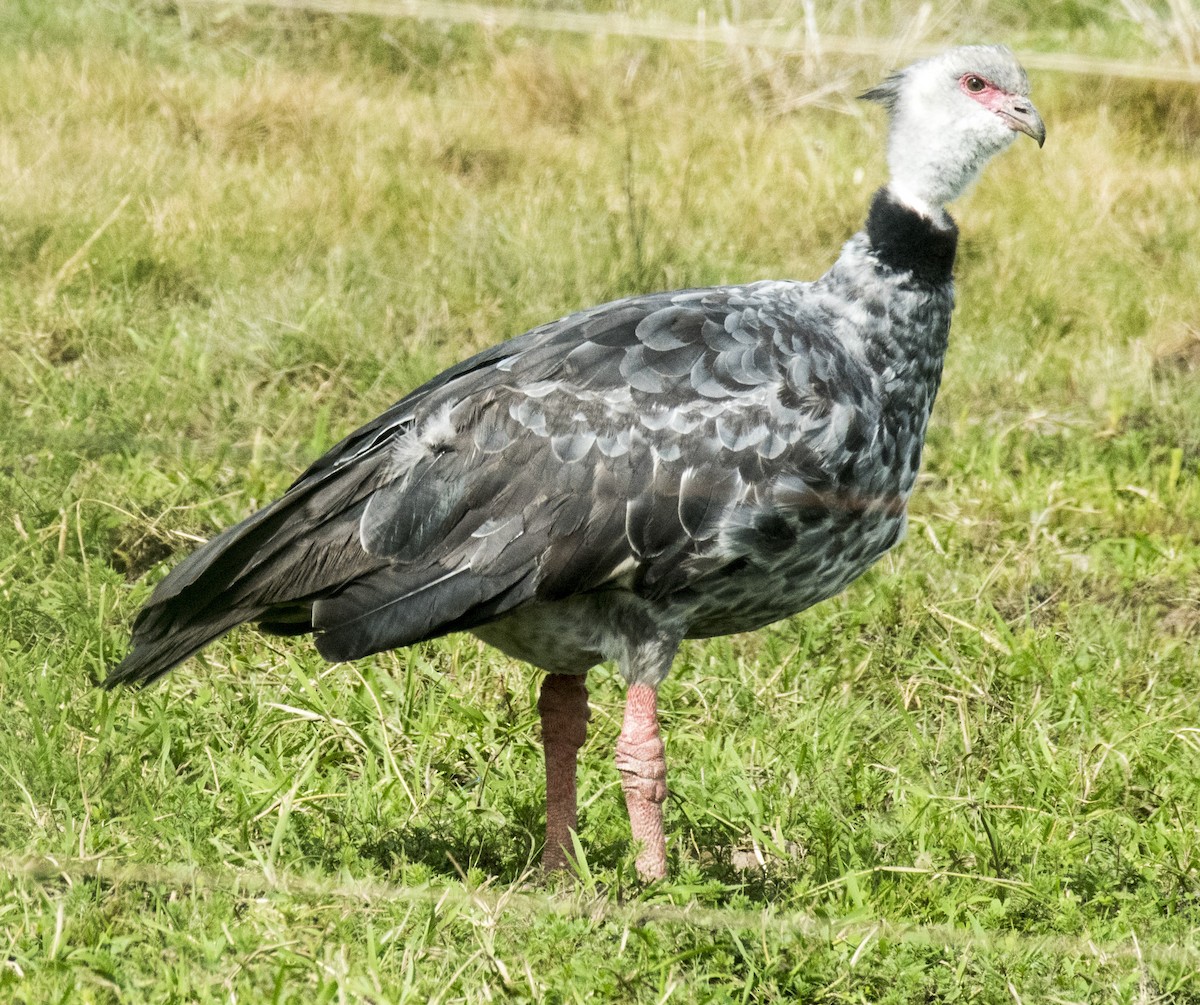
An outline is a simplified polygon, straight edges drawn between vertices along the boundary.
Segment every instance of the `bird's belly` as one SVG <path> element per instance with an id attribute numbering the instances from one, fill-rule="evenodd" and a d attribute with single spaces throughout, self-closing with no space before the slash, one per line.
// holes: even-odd
<path id="1" fill-rule="evenodd" d="M 581 598 L 571 598 L 555 603 L 526 605 L 500 619 L 472 629 L 473 634 L 511 657 L 531 664 L 551 673 L 583 673 L 603 660 L 599 639 L 586 609 L 589 605 Z"/>
<path id="2" fill-rule="evenodd" d="M 567 674 L 584 673 L 591 667 L 610 659 L 620 661 L 632 648 L 647 648 L 648 655 L 667 653 L 667 664 L 651 661 L 650 669 L 665 673 L 670 657 L 684 633 L 684 625 L 668 605 L 648 600 L 622 588 L 582 593 L 556 600 L 531 602 L 516 608 L 499 619 L 472 629 L 475 635 L 509 655 L 553 673 Z M 622 667 L 628 672 L 638 667 Z"/>
<path id="3" fill-rule="evenodd" d="M 685 637 L 700 638 L 750 631 L 791 616 L 842 591 L 903 537 L 906 521 L 903 511 L 865 515 L 843 530 L 820 529 L 799 535 L 794 545 L 782 553 L 756 554 L 695 584 L 686 601 L 695 605 L 684 617 L 688 627 Z"/>
<path id="4" fill-rule="evenodd" d="M 835 526 L 823 521 L 800 531 L 789 548 L 765 547 L 689 585 L 685 590 L 651 602 L 627 590 L 601 590 L 552 601 L 527 603 L 496 620 L 470 629 L 477 637 L 513 657 L 554 673 L 581 673 L 621 651 L 626 642 L 650 637 L 657 628 L 674 637 L 703 638 L 754 630 L 797 613 L 840 592 L 901 538 L 906 524 L 903 510 L 861 514 L 853 520 Z"/>

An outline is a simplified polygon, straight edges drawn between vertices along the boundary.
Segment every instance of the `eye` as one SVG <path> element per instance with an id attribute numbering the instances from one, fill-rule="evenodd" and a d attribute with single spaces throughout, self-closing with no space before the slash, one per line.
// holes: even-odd
<path id="1" fill-rule="evenodd" d="M 986 89 L 987 83 L 984 79 L 977 75 L 971 74 L 964 77 L 964 84 L 967 90 L 972 93 L 979 93 Z"/>

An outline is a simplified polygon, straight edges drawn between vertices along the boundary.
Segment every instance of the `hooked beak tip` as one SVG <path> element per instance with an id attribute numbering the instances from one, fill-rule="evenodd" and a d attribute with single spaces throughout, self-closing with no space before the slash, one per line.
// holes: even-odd
<path id="1" fill-rule="evenodd" d="M 1045 125 L 1040 115 L 1030 102 L 1023 102 L 1009 106 L 1004 110 L 1003 115 L 1012 129 L 1026 134 L 1036 141 L 1040 149 L 1044 146 L 1046 135 Z"/>

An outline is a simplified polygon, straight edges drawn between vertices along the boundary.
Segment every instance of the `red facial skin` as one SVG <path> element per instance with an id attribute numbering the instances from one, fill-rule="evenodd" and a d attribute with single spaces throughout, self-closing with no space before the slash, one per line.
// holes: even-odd
<path id="1" fill-rule="evenodd" d="M 963 93 L 1003 120 L 1007 126 L 1015 132 L 1021 132 L 1033 137 L 1040 147 L 1044 144 L 1046 136 L 1045 126 L 1028 97 L 1005 91 L 978 73 L 968 72 L 959 77 L 959 86 Z"/>
<path id="2" fill-rule="evenodd" d="M 985 107 L 995 112 L 1000 112 L 1006 100 L 1010 101 L 1016 97 L 997 87 L 990 80 L 975 73 L 966 73 L 959 79 L 959 86 L 962 91 Z"/>

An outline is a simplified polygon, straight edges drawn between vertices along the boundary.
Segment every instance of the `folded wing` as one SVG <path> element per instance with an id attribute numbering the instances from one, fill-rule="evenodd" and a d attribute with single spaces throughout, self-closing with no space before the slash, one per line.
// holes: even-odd
<path id="1" fill-rule="evenodd" d="M 267 630 L 288 634 L 313 631 L 323 656 L 341 661 L 485 623 L 524 603 L 614 586 L 662 597 L 738 554 L 738 535 L 778 473 L 797 478 L 796 456 L 811 469 L 799 474 L 815 484 L 827 477 L 819 453 L 804 443 L 821 443 L 838 416 L 827 401 L 808 406 L 788 370 L 799 333 L 774 324 L 741 289 L 733 288 L 636 297 L 577 314 L 495 347 L 443 373 L 346 438 L 307 470 L 279 500 L 219 535 L 181 563 L 162 581 L 135 622 L 133 648 L 104 683 L 151 681 L 239 623 L 256 620 Z M 839 354 L 812 346 L 821 361 Z"/>

